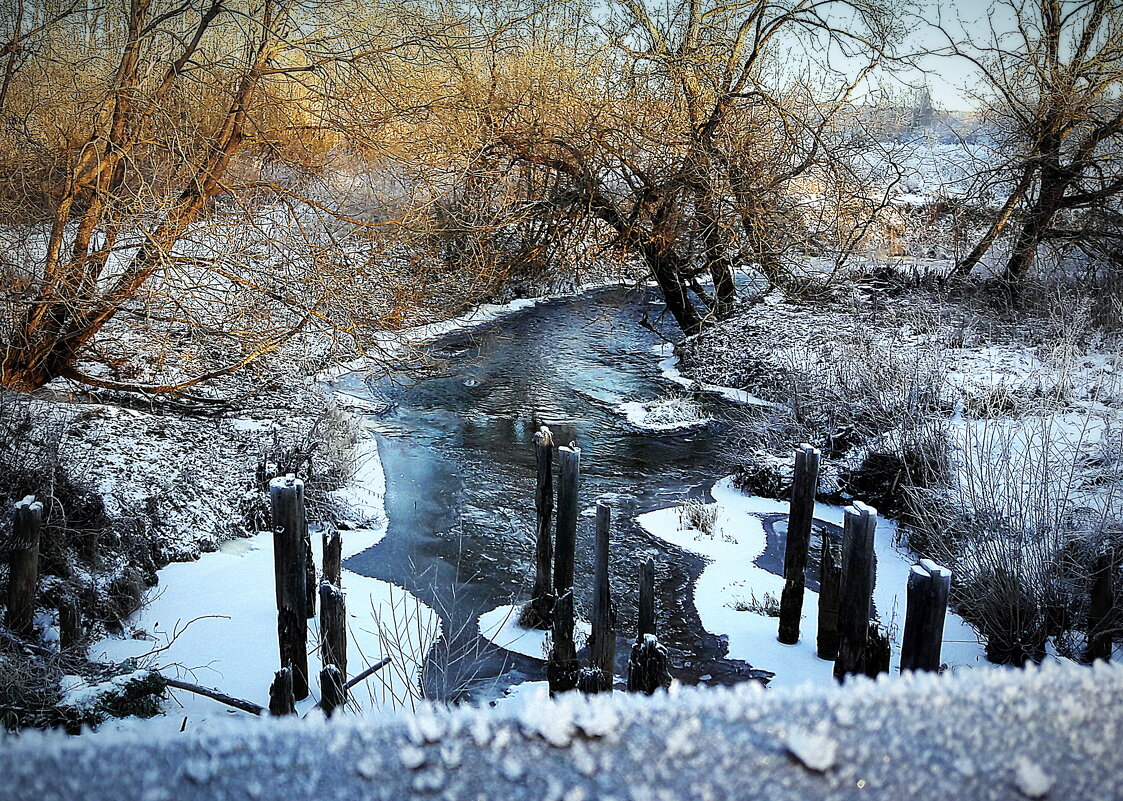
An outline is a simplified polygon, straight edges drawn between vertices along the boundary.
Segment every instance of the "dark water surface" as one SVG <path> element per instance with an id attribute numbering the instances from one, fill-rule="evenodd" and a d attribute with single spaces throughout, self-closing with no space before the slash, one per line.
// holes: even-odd
<path id="1" fill-rule="evenodd" d="M 703 561 L 643 533 L 634 516 L 691 498 L 706 498 L 714 479 L 729 472 L 731 464 L 721 445 L 731 404 L 707 394 L 698 398 L 715 420 L 703 427 L 665 435 L 636 431 L 613 406 L 620 401 L 646 401 L 687 392 L 659 374 L 658 335 L 639 323 L 649 316 L 657 329 L 666 324 L 655 319 L 662 307 L 648 290 L 611 289 L 539 304 L 480 327 L 446 336 L 427 347 L 440 363 L 415 378 L 370 379 L 352 375 L 338 383 L 342 390 L 392 402 L 392 410 L 372 421 L 386 475 L 389 530 L 383 542 L 347 561 L 348 569 L 403 586 L 440 614 L 449 640 L 430 657 L 430 692 L 438 695 L 487 697 L 518 681 L 545 678 L 544 663 L 494 647 L 480 637 L 476 617 L 498 605 L 527 601 L 533 581 L 535 472 L 532 434 L 542 422 L 550 426 L 559 445 L 575 441 L 581 449 L 581 508 L 590 511 L 598 497 L 611 500 L 614 517 L 611 576 L 617 614 L 619 674 L 623 674 L 635 623 L 638 564 L 649 555 L 656 556 L 660 637 L 671 651 L 677 679 L 732 683 L 750 676 L 746 663 L 724 659 L 725 643 L 702 629 L 689 594 Z M 579 522 L 575 587 L 578 612 L 587 619 L 591 596 L 593 518 L 584 514 Z"/>

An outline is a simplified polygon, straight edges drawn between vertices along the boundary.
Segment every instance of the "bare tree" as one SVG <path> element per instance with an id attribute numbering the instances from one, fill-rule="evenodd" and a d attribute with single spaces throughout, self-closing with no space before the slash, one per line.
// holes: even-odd
<path id="1" fill-rule="evenodd" d="M 674 3 L 667 7 L 630 0 L 618 0 L 607 19 L 593 19 L 572 38 L 568 63 L 580 66 L 579 74 L 532 80 L 510 73 L 507 59 L 492 58 L 489 79 L 475 81 L 466 100 L 482 118 L 492 137 L 491 153 L 546 168 L 562 178 L 550 205 L 597 221 L 611 245 L 643 262 L 657 282 L 671 312 L 684 333 L 697 333 L 707 316 L 723 316 L 735 302 L 734 269 L 743 263 L 759 263 L 767 273 L 778 264 L 768 229 L 779 218 L 770 212 L 775 197 L 831 159 L 823 148 L 827 127 L 889 40 L 891 18 L 887 8 L 868 2 Z M 801 46 L 825 57 L 804 71 L 786 69 L 780 55 Z M 847 56 L 848 70 L 832 70 L 826 55 Z M 701 287 L 698 277 L 712 277 L 714 296 Z M 500 55 L 510 43 L 497 40 L 493 52 Z"/>
<path id="2" fill-rule="evenodd" d="M 422 5 L 338 3 L 332 9 L 299 0 L 130 0 L 51 16 L 40 46 L 13 74 L 5 111 L 20 124 L 8 126 L 2 152 L 9 168 L 3 194 L 10 221 L 30 217 L 20 263 L 8 266 L 14 278 L 4 348 L 0 358 L 0 386 L 29 391 L 60 375 L 110 387 L 138 388 L 137 384 L 81 370 L 83 357 L 120 364 L 143 343 L 106 332 L 128 318 L 143 323 L 146 336 L 189 337 L 192 352 L 228 343 L 226 363 L 201 365 L 196 374 L 139 386 L 152 392 L 172 392 L 240 369 L 316 325 L 356 339 L 361 321 L 375 322 L 395 300 L 375 297 L 346 320 L 329 300 L 350 296 L 355 280 L 367 280 L 377 296 L 396 292 L 383 284 L 385 243 L 365 234 L 388 223 L 365 210 L 352 216 L 336 202 L 330 180 L 317 182 L 316 171 L 337 173 L 356 143 L 385 124 L 385 103 L 380 114 L 360 99 L 376 97 L 396 69 L 416 70 L 429 36 L 443 24 Z M 17 23 L 15 40 L 26 42 L 30 34 Z M 142 363 L 155 357 L 140 346 Z"/>
<path id="3" fill-rule="evenodd" d="M 1031 269 L 1042 245 L 1051 242 L 1071 243 L 1089 235 L 1083 224 L 1123 193 L 1123 162 L 1119 148 L 1123 143 L 1123 8 L 1110 0 L 1005 0 L 990 7 L 984 34 L 956 36 L 940 25 L 949 42 L 940 52 L 970 61 L 982 76 L 987 91 L 979 98 L 990 107 L 996 128 L 1005 136 L 1008 159 L 994 167 L 995 183 L 1006 186 L 1007 194 L 987 232 L 957 268 L 957 274 L 967 276 L 1011 224 L 1015 225 L 1010 252 L 1000 276 L 1013 284 L 1021 281 Z"/>

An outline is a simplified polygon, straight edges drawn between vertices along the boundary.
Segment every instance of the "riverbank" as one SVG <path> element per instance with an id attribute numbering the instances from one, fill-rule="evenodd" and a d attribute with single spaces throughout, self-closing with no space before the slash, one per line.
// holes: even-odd
<path id="1" fill-rule="evenodd" d="M 807 441 L 824 450 L 819 500 L 836 504 L 859 498 L 901 522 L 901 544 L 947 564 L 957 572 L 952 600 L 980 633 L 992 659 L 1018 663 L 1050 653 L 1080 659 L 1088 645 L 1086 626 L 1092 557 L 1103 547 L 1119 550 L 1119 523 L 1123 518 L 1123 393 L 1118 333 L 1094 323 L 1088 302 L 1059 303 L 1044 313 L 1005 314 L 980 295 L 883 282 L 858 286 L 828 304 L 792 300 L 775 291 L 683 345 L 678 369 L 700 385 L 719 385 L 766 402 L 747 405 L 730 438 L 739 465 L 733 482 L 750 494 L 785 500 L 790 490 L 792 448 Z M 1009 583 L 1020 588 L 1025 606 L 1018 613 L 1004 592 Z"/>
<path id="2" fill-rule="evenodd" d="M 116 676 L 132 675 L 138 667 L 159 668 L 170 676 L 215 686 L 236 696 L 262 701 L 274 655 L 272 612 L 266 485 L 273 475 L 293 473 L 306 480 L 310 524 L 344 527 L 345 557 L 374 546 L 385 533 L 384 480 L 376 444 L 364 421 L 387 410 L 371 399 L 328 388 L 326 382 L 349 371 L 385 371 L 386 363 L 363 359 L 286 385 L 259 386 L 256 370 L 226 382 L 240 400 L 234 405 L 150 401 L 128 394 L 83 391 L 60 383 L 32 396 L 0 395 L 0 417 L 8 444 L 3 450 L 4 495 L 17 499 L 32 491 L 47 499 L 36 639 L 47 648 L 44 654 L 1 653 L 0 707 L 9 726 L 96 723 L 112 711 L 97 704 L 98 688 L 112 690 Z M 416 701 L 415 673 L 441 625 L 430 609 L 400 588 L 347 571 L 345 587 L 363 620 L 407 620 L 422 633 L 417 643 L 365 624 L 352 632 L 352 666 L 383 656 L 382 634 L 390 634 L 398 659 L 377 680 L 379 702 L 398 706 Z M 383 358 L 412 364 L 417 344 L 490 323 L 549 298 L 533 298 L 483 306 L 457 318 L 389 335 L 378 346 Z M 76 598 L 84 617 L 81 642 L 61 650 L 56 606 Z M 224 713 L 217 704 L 184 694 L 163 706 L 195 724 Z M 151 713 L 153 704 L 146 699 L 133 711 Z"/>

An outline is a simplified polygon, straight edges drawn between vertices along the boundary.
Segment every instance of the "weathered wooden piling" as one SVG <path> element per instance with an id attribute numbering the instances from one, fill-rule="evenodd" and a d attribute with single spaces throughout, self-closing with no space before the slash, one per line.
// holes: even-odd
<path id="1" fill-rule="evenodd" d="M 323 550 L 322 567 L 322 577 L 323 581 L 341 588 L 342 537 L 340 531 L 333 526 L 327 524 L 322 533 L 322 546 Z"/>
<path id="2" fill-rule="evenodd" d="M 34 634 L 34 617 L 37 599 L 39 549 L 43 507 L 33 496 L 27 496 L 15 505 L 12 534 L 9 546 L 9 578 L 6 622 L 9 629 L 20 636 L 29 637 Z"/>
<path id="3" fill-rule="evenodd" d="M 944 625 L 952 575 L 951 571 L 929 560 L 922 560 L 911 568 L 908 576 L 906 592 L 907 596 L 900 668 L 902 672 L 911 670 L 938 671 L 941 663 L 941 651 Z"/>
<path id="4" fill-rule="evenodd" d="M 645 634 L 633 645 L 629 660 L 628 683 L 627 688 L 629 692 L 640 692 L 650 695 L 660 688 L 664 689 L 670 686 L 669 660 L 666 650 L 659 642 L 655 634 Z"/>
<path id="5" fill-rule="evenodd" d="M 328 665 L 321 670 L 319 675 L 321 696 L 319 705 L 327 717 L 331 717 L 336 709 L 345 703 L 345 693 L 343 673 L 334 665 Z"/>
<path id="6" fill-rule="evenodd" d="M 293 692 L 293 673 L 291 667 L 284 667 L 276 672 L 269 690 L 269 714 L 276 716 L 295 714 L 295 700 Z"/>
<path id="7" fill-rule="evenodd" d="M 592 606 L 592 634 L 591 645 L 592 667 L 600 671 L 603 678 L 602 689 L 612 691 L 614 681 L 616 637 L 609 579 L 609 548 L 611 521 L 611 509 L 607 503 L 599 501 L 596 507 L 596 530 L 593 601 Z"/>
<path id="8" fill-rule="evenodd" d="M 269 485 L 273 526 L 274 558 L 278 620 L 278 638 L 281 668 L 292 667 L 292 691 L 298 701 L 308 696 L 309 680 L 307 661 L 307 611 L 308 600 L 305 538 L 306 530 L 303 490 L 303 482 L 291 475 L 273 479 Z"/>
<path id="9" fill-rule="evenodd" d="M 59 600 L 58 607 L 60 645 L 62 649 L 69 649 L 80 643 L 82 636 L 82 623 L 81 614 L 77 600 L 74 596 L 68 594 Z"/>
<path id="10" fill-rule="evenodd" d="M 655 572 L 654 567 L 654 559 L 650 557 L 640 564 L 639 585 L 638 620 L 637 642 L 642 642 L 646 634 L 656 635 L 656 627 L 654 583 Z"/>
<path id="11" fill-rule="evenodd" d="M 554 576 L 554 593 L 559 598 L 572 589 L 574 576 L 574 565 L 576 542 L 576 532 L 579 509 L 578 486 L 581 450 L 572 444 L 558 448 L 558 479 Z"/>
<path id="12" fill-rule="evenodd" d="M 876 678 L 879 674 L 890 672 L 891 654 L 891 643 L 888 633 L 876 621 L 871 621 L 868 628 L 864 658 L 860 672 L 871 678 Z"/>
<path id="13" fill-rule="evenodd" d="M 657 638 L 654 587 L 654 559 L 650 557 L 640 564 L 637 637 L 629 656 L 627 682 L 628 692 L 642 692 L 650 695 L 658 689 L 669 687 L 671 680 L 668 654 Z"/>
<path id="14" fill-rule="evenodd" d="M 519 622 L 528 628 L 549 629 L 554 601 L 553 578 L 552 574 L 554 554 L 551 526 L 554 505 L 553 494 L 553 441 L 550 429 L 543 425 L 534 437 L 536 461 L 536 482 L 535 504 L 537 521 L 536 530 L 535 582 L 531 601 Z"/>
<path id="15" fill-rule="evenodd" d="M 832 541 L 828 532 L 823 530 L 821 540 L 818 611 L 817 646 L 817 655 L 823 660 L 833 660 L 837 658 L 839 645 L 839 599 L 841 579 L 841 552 Z"/>
<path id="16" fill-rule="evenodd" d="M 781 643 L 794 644 L 799 640 L 807 563 L 817 486 L 820 457 L 820 451 L 805 442 L 795 453 L 795 469 L 787 529 L 784 568 L 785 583 L 781 594 L 778 638 Z"/>
<path id="17" fill-rule="evenodd" d="M 333 665 L 338 668 L 345 677 L 347 673 L 347 637 L 345 599 L 343 591 L 338 587 L 325 581 L 321 583 L 319 588 L 320 600 L 320 612 L 321 664 L 325 666 Z"/>
<path id="18" fill-rule="evenodd" d="M 550 694 L 555 695 L 575 689 L 578 685 L 580 671 L 574 638 L 574 611 L 572 590 L 568 590 L 555 601 L 552 624 L 552 644 L 547 663 L 547 676 Z"/>
<path id="19" fill-rule="evenodd" d="M 847 674 L 864 673 L 875 574 L 874 539 L 877 519 L 876 510 L 860 502 L 856 502 L 845 510 L 841 582 L 839 602 L 839 650 L 834 667 L 834 677 L 842 682 Z"/>
<path id="20" fill-rule="evenodd" d="M 1115 570 L 1115 562 L 1112 549 L 1106 546 L 1097 553 L 1092 569 L 1089 608 L 1087 623 L 1087 641 L 1085 656 L 1087 662 L 1111 658 L 1116 625 L 1114 576 Z"/>
<path id="21" fill-rule="evenodd" d="M 316 617 L 316 589 L 317 585 L 315 561 L 311 544 L 310 531 L 309 533 L 306 521 L 302 534 L 304 553 L 305 585 L 306 596 L 305 601 L 305 614 L 307 620 Z"/>

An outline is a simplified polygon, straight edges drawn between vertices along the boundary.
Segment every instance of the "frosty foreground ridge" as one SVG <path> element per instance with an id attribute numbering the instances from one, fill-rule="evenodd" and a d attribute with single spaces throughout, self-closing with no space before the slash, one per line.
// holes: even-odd
<path id="1" fill-rule="evenodd" d="M 88 801 L 136 799 L 398 799 L 414 797 L 454 799 L 772 799 L 1103 799 L 1117 797 L 1123 754 L 1117 744 L 1123 722 L 1123 669 L 1102 663 L 1090 668 L 1067 664 L 1027 670 L 971 672 L 954 677 L 908 676 L 874 682 L 857 679 L 845 687 L 762 691 L 752 683 L 731 689 L 686 690 L 671 696 L 568 697 L 516 714 L 500 710 L 423 708 L 417 715 L 312 722 L 293 719 L 233 722 L 190 734 L 154 739 L 149 735 L 115 734 L 77 737 L 33 733 L 0 742 L 0 769 L 6 797 L 20 801 L 82 798 Z"/>

